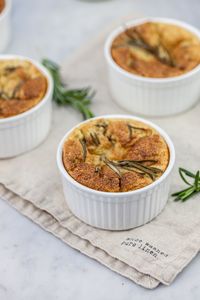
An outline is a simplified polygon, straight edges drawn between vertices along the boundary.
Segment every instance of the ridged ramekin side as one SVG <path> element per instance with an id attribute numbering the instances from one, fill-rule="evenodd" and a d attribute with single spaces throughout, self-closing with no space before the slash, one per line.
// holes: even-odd
<path id="1" fill-rule="evenodd" d="M 191 78 L 188 78 L 181 82 L 172 82 L 169 84 L 152 83 L 152 82 L 145 84 L 136 80 L 132 79 L 131 82 L 125 77 L 123 78 L 117 71 L 112 68 L 112 66 L 108 66 L 108 78 L 111 94 L 116 102 L 122 107 L 131 112 L 141 114 L 139 115 L 154 116 L 168 116 L 176 114 L 185 111 L 191 107 L 199 100 L 200 94 L 200 87 L 199 83 L 200 77 L 200 71 Z"/>
<path id="2" fill-rule="evenodd" d="M 40 144 L 46 137 L 50 129 L 51 123 L 52 108 L 52 104 L 51 97 L 50 97 L 39 110 L 34 111 L 34 112 L 23 117 L 23 119 L 18 119 L 12 123 L 6 124 L 0 124 L 0 158 L 7 158 L 19 155 L 28 151 L 34 148 Z"/>
<path id="3" fill-rule="evenodd" d="M 165 180 L 158 185 L 149 189 L 143 193 L 135 194 L 124 193 L 123 201 L 121 201 L 121 197 L 116 196 L 113 202 L 113 197 L 109 197 L 109 192 L 107 196 L 103 195 L 96 195 L 73 186 L 70 182 L 67 182 L 65 178 L 62 178 L 65 197 L 68 205 L 73 214 L 89 225 L 102 229 L 113 230 L 124 230 L 140 226 L 150 221 L 160 213 L 166 204 L 169 195 L 170 179 L 169 175 Z"/>

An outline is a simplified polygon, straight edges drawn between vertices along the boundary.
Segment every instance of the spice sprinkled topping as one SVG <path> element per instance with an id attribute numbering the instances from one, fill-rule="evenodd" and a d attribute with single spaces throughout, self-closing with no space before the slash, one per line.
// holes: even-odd
<path id="1" fill-rule="evenodd" d="M 97 119 L 85 123 L 73 131 L 64 144 L 63 151 L 63 162 L 67 172 L 76 180 L 80 183 L 96 190 L 111 192 L 123 192 L 138 189 L 150 184 L 161 176 L 167 167 L 169 159 L 169 151 L 166 143 L 156 130 L 141 122 L 133 120 L 119 119 Z"/>

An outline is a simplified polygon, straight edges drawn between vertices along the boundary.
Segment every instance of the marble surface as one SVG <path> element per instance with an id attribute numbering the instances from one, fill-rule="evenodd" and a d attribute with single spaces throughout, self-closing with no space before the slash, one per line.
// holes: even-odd
<path id="1" fill-rule="evenodd" d="M 0 200 L 0 300 L 68 300 L 91 299 L 100 300 L 121 299 L 125 300 L 129 299 L 169 300 L 181 299 L 200 300 L 200 256 L 198 255 L 186 269 L 181 273 L 170 287 L 159 286 L 156 290 L 150 291 L 140 287 L 69 247 L 22 216 L 12 208 L 7 205 L 4 201 Z M 38 59 L 45 56 L 61 62 L 68 57 L 78 48 L 92 38 L 110 23 L 121 17 L 129 15 L 148 16 L 162 16 L 179 18 L 200 27 L 200 0 L 106 0 L 102 1 L 60 0 L 13 0 L 13 10 L 12 17 L 13 37 L 7 50 L 8 53 L 15 53 L 29 56 Z"/>

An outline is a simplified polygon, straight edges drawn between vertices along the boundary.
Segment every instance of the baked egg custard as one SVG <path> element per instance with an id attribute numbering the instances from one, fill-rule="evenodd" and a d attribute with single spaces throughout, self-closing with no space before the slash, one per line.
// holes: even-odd
<path id="1" fill-rule="evenodd" d="M 113 59 L 116 63 L 118 65 L 125 70 L 131 73 L 145 77 L 162 78 L 172 77 L 181 75 L 190 71 L 200 63 L 200 40 L 196 35 L 182 27 L 168 23 L 150 22 L 145 22 L 145 23 L 135 26 L 126 29 L 115 38 L 111 46 L 111 54 Z"/>
<path id="2" fill-rule="evenodd" d="M 25 60 L 13 59 L 5 59 L 0 61 L 0 118 L 5 118 L 17 115 L 26 111 L 37 105 L 43 98 L 45 96 L 47 88 L 47 79 L 35 65 L 30 62 Z"/>
<path id="3" fill-rule="evenodd" d="M 95 119 L 85 123 L 74 129 L 66 139 L 63 145 L 63 152 L 62 154 L 64 167 L 71 177 L 81 184 L 95 190 L 107 192 L 124 192 L 136 190 L 144 187 L 150 184 L 159 178 L 167 168 L 169 161 L 169 150 L 166 142 L 156 130 L 143 122 L 130 119 L 121 119 L 104 118 L 100 119 Z"/>

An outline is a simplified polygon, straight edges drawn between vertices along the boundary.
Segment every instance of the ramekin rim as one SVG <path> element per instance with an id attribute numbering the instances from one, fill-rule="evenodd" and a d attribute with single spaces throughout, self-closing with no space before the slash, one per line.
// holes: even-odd
<path id="1" fill-rule="evenodd" d="M 5 6 L 0 14 L 0 21 L 5 17 L 6 17 L 9 12 L 10 12 L 12 4 L 11 5 L 11 0 L 5 0 Z"/>
<path id="2" fill-rule="evenodd" d="M 104 44 L 104 55 L 106 59 L 106 60 L 117 72 L 126 77 L 130 79 L 145 83 L 161 83 L 161 84 L 177 82 L 188 78 L 200 71 L 200 65 L 199 63 L 196 67 L 189 71 L 181 75 L 171 77 L 163 78 L 143 77 L 139 75 L 131 73 L 127 71 L 121 67 L 114 61 L 110 52 L 111 45 L 114 39 L 119 33 L 124 31 L 124 26 L 125 24 L 128 28 L 134 25 L 142 24 L 146 22 L 157 22 L 173 24 L 182 27 L 196 35 L 199 39 L 200 41 L 200 30 L 194 26 L 189 24 L 186 22 L 177 19 L 160 17 L 146 17 L 142 18 L 138 18 L 130 20 L 124 23 L 112 30 L 106 39 L 106 40 Z"/>
<path id="3" fill-rule="evenodd" d="M 79 123 L 71 128 L 64 136 L 61 140 L 58 146 L 57 151 L 56 157 L 57 163 L 58 168 L 63 177 L 74 186 L 80 190 L 100 196 L 113 197 L 124 197 L 129 195 L 133 195 L 140 194 L 149 190 L 151 190 L 165 180 L 171 172 L 174 166 L 175 160 L 175 149 L 172 141 L 168 134 L 164 130 L 154 123 L 150 121 L 140 117 L 124 114 L 110 114 L 108 115 L 103 115 L 92 118 Z M 123 119 L 131 119 L 142 122 L 148 125 L 157 130 L 162 137 L 163 137 L 167 144 L 169 149 L 170 157 L 168 165 L 162 176 L 152 183 L 142 188 L 136 190 L 124 192 L 107 192 L 95 190 L 81 184 L 71 177 L 64 167 L 62 157 L 62 151 L 64 142 L 74 129 L 77 128 L 81 125 L 91 121 L 92 120 L 101 119 L 106 118 L 110 119 L 111 118 L 116 119 L 114 118 Z"/>
<path id="4" fill-rule="evenodd" d="M 45 77 L 47 81 L 47 88 L 46 92 L 44 96 L 40 101 L 40 102 L 30 109 L 22 113 L 18 114 L 14 116 L 9 117 L 0 119 L 0 127 L 2 123 L 3 124 L 7 124 L 23 119 L 28 116 L 40 109 L 49 99 L 53 91 L 53 80 L 50 73 L 49 72 L 42 64 L 34 59 L 31 58 L 26 56 L 15 54 L 0 54 L 0 60 L 18 59 L 21 60 L 28 61 L 30 62 L 39 69 L 39 70 Z"/>

